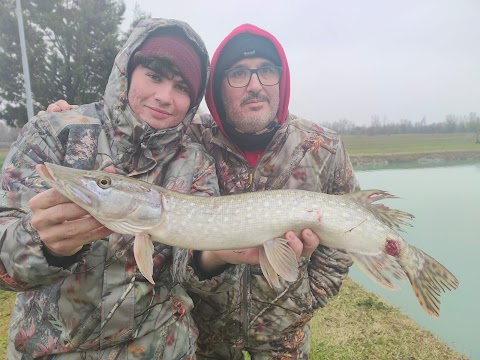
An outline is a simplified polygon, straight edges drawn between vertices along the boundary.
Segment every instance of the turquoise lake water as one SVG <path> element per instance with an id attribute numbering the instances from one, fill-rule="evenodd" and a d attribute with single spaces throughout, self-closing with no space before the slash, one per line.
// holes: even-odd
<path id="1" fill-rule="evenodd" d="M 460 287 L 452 292 L 442 293 L 441 298 L 440 317 L 435 319 L 428 316 L 419 305 L 408 282 L 400 284 L 402 291 L 389 291 L 373 282 L 354 266 L 351 272 L 351 277 L 367 289 L 377 294 L 393 305 L 401 309 L 419 324 L 433 333 L 453 348 L 473 359 L 480 359 L 480 229 L 480 163 L 455 166 L 442 166 L 423 168 L 411 168 L 356 171 L 362 189 L 376 188 L 385 190 L 401 198 L 385 200 L 386 205 L 411 213 L 415 216 L 411 228 L 405 228 L 407 232 L 400 234 L 406 241 L 418 247 L 440 262 L 452 272 L 460 281 Z"/>

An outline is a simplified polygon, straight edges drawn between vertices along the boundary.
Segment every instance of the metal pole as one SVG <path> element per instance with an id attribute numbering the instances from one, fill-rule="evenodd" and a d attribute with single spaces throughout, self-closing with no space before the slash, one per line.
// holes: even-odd
<path id="1" fill-rule="evenodd" d="M 26 104 L 28 117 L 29 119 L 33 117 L 33 109 L 32 96 L 30 84 L 30 78 L 29 71 L 28 60 L 26 52 L 26 46 L 24 30 L 23 21 L 23 17 L 21 7 L 21 0 L 16 0 L 16 10 L 18 26 L 19 30 L 22 61 L 24 80 L 24 84 L 26 96 Z"/>

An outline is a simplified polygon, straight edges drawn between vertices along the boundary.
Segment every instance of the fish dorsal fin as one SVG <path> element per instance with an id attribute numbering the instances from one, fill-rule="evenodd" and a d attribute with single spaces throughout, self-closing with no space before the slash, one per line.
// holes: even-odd
<path id="1" fill-rule="evenodd" d="M 385 199 L 392 198 L 399 198 L 392 195 L 385 191 L 373 189 L 371 190 L 364 190 L 346 194 L 344 196 L 349 198 L 358 203 L 370 211 L 379 220 L 394 230 L 403 231 L 401 225 L 412 226 L 411 224 L 404 220 L 405 219 L 412 220 L 414 216 L 406 212 L 390 208 L 383 204 L 373 204 L 374 202 Z"/>
<path id="2" fill-rule="evenodd" d="M 276 280 L 274 279 L 277 274 L 287 281 L 292 282 L 298 279 L 298 263 L 296 255 L 292 248 L 288 244 L 287 240 L 280 238 L 275 238 L 269 240 L 263 244 L 263 248 L 260 252 L 260 265 L 265 276 L 270 285 L 275 287 L 279 287 L 278 277 Z M 275 276 L 271 275 L 273 270 Z M 264 257 L 262 251 L 264 251 Z"/>
<path id="3" fill-rule="evenodd" d="M 146 233 L 139 233 L 135 235 L 134 246 L 134 255 L 138 268 L 144 277 L 153 285 L 155 284 L 153 278 L 153 257 L 154 247 L 150 235 Z"/>

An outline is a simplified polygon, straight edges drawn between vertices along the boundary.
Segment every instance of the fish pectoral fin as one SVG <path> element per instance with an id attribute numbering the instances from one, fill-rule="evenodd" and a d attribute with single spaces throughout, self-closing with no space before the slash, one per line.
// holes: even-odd
<path id="1" fill-rule="evenodd" d="M 136 234 L 134 242 L 134 255 L 138 268 L 144 277 L 153 285 L 155 284 L 153 278 L 153 255 L 154 247 L 149 234 L 143 232 Z"/>
<path id="2" fill-rule="evenodd" d="M 262 266 L 262 258 L 260 258 L 261 262 L 260 264 L 266 278 L 271 273 L 271 269 L 285 280 L 291 282 L 296 281 L 299 273 L 298 268 L 298 263 L 296 255 L 292 248 L 288 244 L 287 240 L 280 238 L 275 238 L 269 240 L 263 244 L 263 250 L 265 254 Z"/>
<path id="3" fill-rule="evenodd" d="M 270 286 L 270 287 L 279 289 L 280 288 L 280 284 L 279 280 L 278 275 L 268 260 L 264 247 L 259 248 L 259 260 L 261 269 L 263 274 L 267 281 Z"/>
<path id="4" fill-rule="evenodd" d="M 402 268 L 394 258 L 384 253 L 372 254 L 365 255 L 364 254 L 348 252 L 348 254 L 352 259 L 359 269 L 363 271 L 369 278 L 386 288 L 392 290 L 398 290 L 399 288 L 393 281 L 392 283 L 390 276 L 392 276 L 397 279 L 403 281 L 407 279 L 406 275 Z"/>

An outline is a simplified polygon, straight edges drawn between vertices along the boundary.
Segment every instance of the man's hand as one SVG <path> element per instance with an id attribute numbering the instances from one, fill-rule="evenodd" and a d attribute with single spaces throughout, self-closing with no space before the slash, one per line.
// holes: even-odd
<path id="1" fill-rule="evenodd" d="M 302 247 L 301 256 L 308 258 L 312 255 L 315 250 L 320 244 L 320 239 L 312 230 L 308 229 L 304 229 L 301 233 L 301 240 L 292 233 L 294 237 L 302 243 Z M 290 232 L 286 234 L 288 235 Z M 297 240 L 296 243 L 298 244 Z"/>
<path id="2" fill-rule="evenodd" d="M 54 189 L 49 189 L 31 198 L 29 202 L 29 206 L 32 212 L 31 224 L 34 229 L 36 229 L 42 241 L 52 254 L 59 256 L 70 256 L 76 254 L 85 245 L 110 235 L 112 231 L 106 228 L 90 215 L 83 209 L 66 198 Z"/>
<path id="3" fill-rule="evenodd" d="M 259 248 L 250 248 L 246 249 L 238 250 L 204 251 L 199 256 L 199 260 L 197 265 L 202 272 L 208 274 L 216 274 L 229 264 L 244 264 L 255 265 L 259 264 Z M 301 256 L 309 258 L 320 243 L 320 239 L 309 229 L 304 229 L 301 233 L 301 239 L 292 231 L 287 232 L 285 236 L 290 246 L 294 251 L 298 258 Z"/>
<path id="4" fill-rule="evenodd" d="M 63 100 L 58 100 L 48 106 L 46 111 L 39 111 L 37 115 L 41 115 L 46 113 L 49 112 L 61 112 L 71 110 L 78 108 L 78 106 L 76 105 L 70 105 L 67 101 Z"/>

